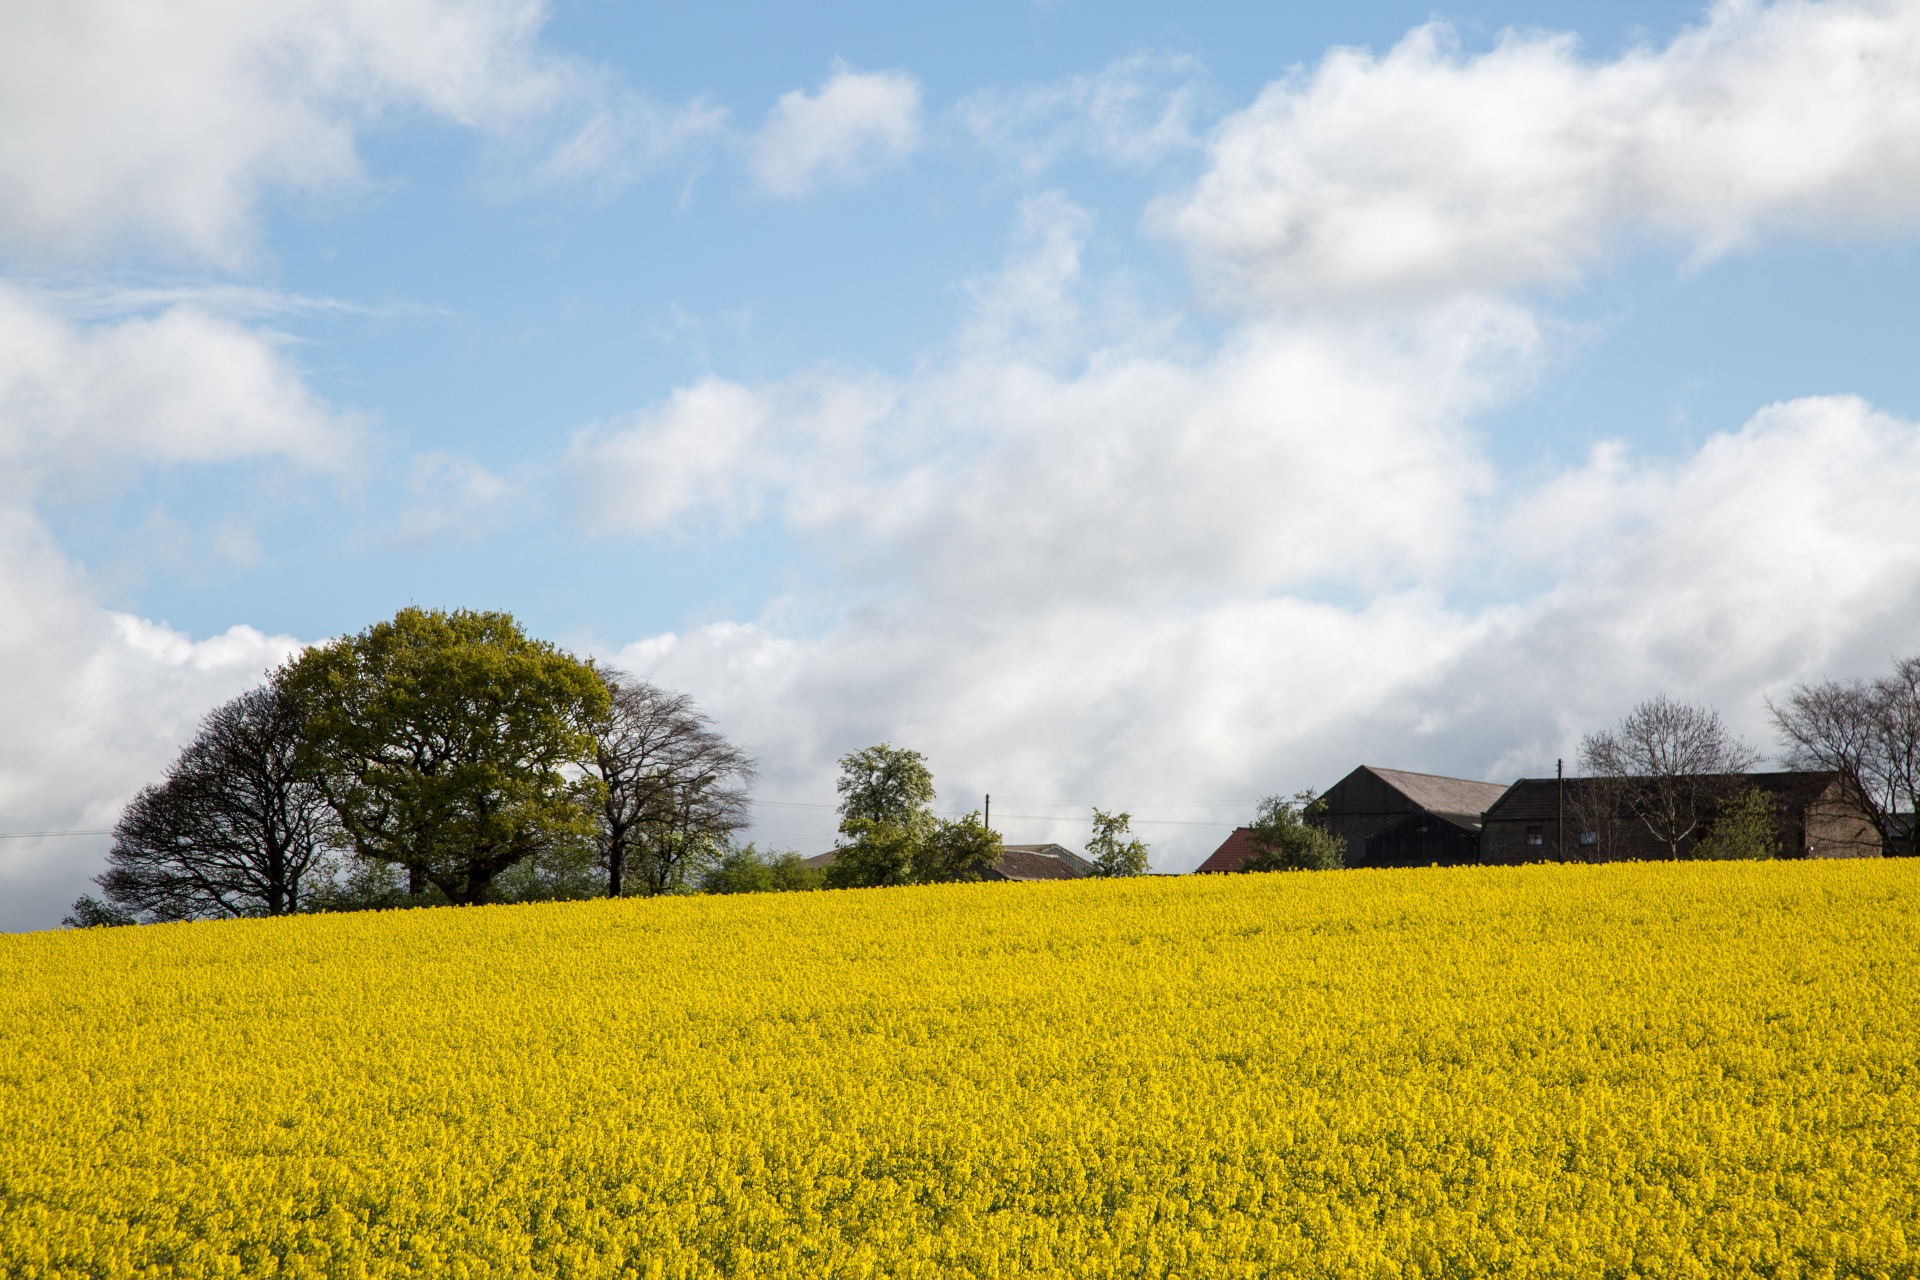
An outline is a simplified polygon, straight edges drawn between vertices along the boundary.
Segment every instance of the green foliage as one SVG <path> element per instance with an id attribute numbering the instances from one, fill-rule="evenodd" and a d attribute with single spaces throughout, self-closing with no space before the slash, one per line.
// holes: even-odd
<path id="1" fill-rule="evenodd" d="M 851 838 L 837 849 L 835 859 L 825 871 L 825 887 L 840 888 L 939 883 L 979 879 L 983 868 L 995 865 L 1004 850 L 1000 835 L 984 826 L 977 811 L 955 821 L 941 820 L 928 815 L 928 825 L 918 831 L 903 825 L 855 818 L 842 825 Z"/>
<path id="2" fill-rule="evenodd" d="M 1124 812 L 1111 814 L 1095 808 L 1092 817 L 1093 834 L 1086 846 L 1086 853 L 1100 876 L 1117 877 L 1143 875 L 1149 870 L 1149 854 L 1147 846 L 1139 839 L 1128 839 L 1130 832 L 1130 815 Z"/>
<path id="3" fill-rule="evenodd" d="M 763 854 L 752 843 L 742 848 L 729 849 L 707 867 L 700 878 L 700 891 L 715 894 L 804 891 L 818 889 L 822 884 L 822 872 L 807 865 L 799 853 L 791 851 L 770 851 Z"/>
<path id="4" fill-rule="evenodd" d="M 76 929 L 129 926 L 138 923 L 134 914 L 111 903 L 102 901 L 90 895 L 83 895 L 73 903 L 69 914 L 61 922 L 63 928 Z"/>
<path id="5" fill-rule="evenodd" d="M 841 831 L 850 838 L 837 847 L 835 859 L 826 869 L 825 886 L 831 888 L 896 886 L 914 883 L 914 868 L 919 839 L 913 830 L 903 825 L 861 817 L 844 820 Z"/>
<path id="6" fill-rule="evenodd" d="M 1255 821 L 1250 828 L 1250 838 L 1256 852 L 1244 869 L 1248 871 L 1319 870 L 1341 869 L 1344 865 L 1345 842 L 1310 821 L 1324 811 L 1326 802 L 1308 789 L 1288 799 L 1275 796 L 1262 801 Z"/>
<path id="7" fill-rule="evenodd" d="M 1691 856 L 1698 859 L 1726 860 L 1743 859 L 1769 859 L 1778 857 L 1781 843 L 1777 804 L 1773 797 L 1755 787 L 1747 786 L 1719 807 L 1708 836 L 1692 847 Z"/>
<path id="8" fill-rule="evenodd" d="M 933 828 L 921 841 L 914 857 L 913 876 L 916 883 L 934 883 L 979 879 L 983 868 L 991 868 L 1003 854 L 1003 843 L 1000 835 L 985 826 L 978 811 L 957 820 L 937 820 Z"/>
<path id="9" fill-rule="evenodd" d="M 360 858 L 407 867 L 411 897 L 432 884 L 452 903 L 471 904 L 489 900 L 496 877 L 517 864 L 591 835 L 603 784 L 582 771 L 594 759 L 594 729 L 608 713 L 608 692 L 593 668 L 543 641 L 528 638 L 508 613 L 410 609 L 357 635 L 310 649 L 281 669 L 277 677 L 306 713 L 308 738 L 300 758 L 325 791 L 345 836 Z"/>
<path id="10" fill-rule="evenodd" d="M 846 755 L 839 760 L 841 776 L 837 783 L 843 834 L 855 834 L 849 823 L 866 822 L 899 827 L 917 838 L 930 830 L 935 822 L 930 809 L 935 793 L 933 778 L 921 753 L 883 743 Z"/>

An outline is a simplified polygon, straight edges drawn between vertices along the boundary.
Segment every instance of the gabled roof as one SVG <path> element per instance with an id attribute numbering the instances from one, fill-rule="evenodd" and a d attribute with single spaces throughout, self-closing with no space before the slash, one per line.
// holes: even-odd
<path id="1" fill-rule="evenodd" d="M 1241 871 L 1255 855 L 1255 850 L 1250 838 L 1251 828 L 1239 827 L 1234 830 L 1218 848 L 1196 869 L 1196 873 L 1229 873 Z"/>
<path id="2" fill-rule="evenodd" d="M 1467 819 L 1467 824 L 1477 827 L 1480 815 L 1494 805 L 1508 789 L 1508 785 L 1368 766 L 1362 766 L 1420 808 L 1456 821 Z"/>

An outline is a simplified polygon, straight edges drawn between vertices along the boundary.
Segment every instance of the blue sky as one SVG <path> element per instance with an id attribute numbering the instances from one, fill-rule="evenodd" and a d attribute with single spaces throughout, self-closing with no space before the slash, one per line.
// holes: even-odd
<path id="1" fill-rule="evenodd" d="M 1906 514 L 1920 396 L 1911 314 L 1920 187 L 1920 33 L 1903 5 L 1100 5 L 536 5 L 490 0 L 240 6 L 31 3 L 1 19 L 0 433 L 9 467 L 0 589 L 12 740 L 0 753 L 0 831 L 96 829 L 165 764 L 200 714 L 298 644 L 357 629 L 408 603 L 510 608 L 535 631 L 690 691 L 762 759 L 767 799 L 829 803 L 834 757 L 883 736 L 927 750 L 951 805 L 1023 797 L 1021 838 L 1077 840 L 1089 802 L 1151 814 L 1159 866 L 1194 861 L 1237 815 L 1259 794 L 1330 783 L 1359 761 L 1495 778 L 1537 771 L 1653 691 L 1710 701 L 1765 747 L 1764 696 L 1810 675 L 1875 670 L 1920 633 L 1920 542 Z M 103 840 L 0 841 L 8 927 L 44 927 L 98 865 Z M 768 806 L 758 837 L 815 851 L 832 829 L 818 811 Z"/>

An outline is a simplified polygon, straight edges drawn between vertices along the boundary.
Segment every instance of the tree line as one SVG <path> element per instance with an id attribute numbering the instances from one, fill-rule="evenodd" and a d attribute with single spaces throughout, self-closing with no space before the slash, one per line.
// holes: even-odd
<path id="1" fill-rule="evenodd" d="M 1001 858 L 1002 841 L 975 813 L 951 821 L 932 814 L 933 779 L 920 753 L 883 744 L 841 758 L 840 842 L 830 866 L 818 870 L 792 851 L 765 852 L 736 838 L 747 827 L 755 761 L 717 731 L 691 698 L 575 656 L 526 634 L 507 613 L 408 609 L 355 635 L 306 650 L 271 672 L 266 682 L 212 711 L 160 781 L 136 794 L 115 827 L 107 868 L 63 923 L 76 926 L 495 902 L 915 884 L 980 878 Z M 1127 838 L 1128 815 L 1096 812 L 1095 862 L 1103 875 L 1145 872 L 1146 846 Z"/>

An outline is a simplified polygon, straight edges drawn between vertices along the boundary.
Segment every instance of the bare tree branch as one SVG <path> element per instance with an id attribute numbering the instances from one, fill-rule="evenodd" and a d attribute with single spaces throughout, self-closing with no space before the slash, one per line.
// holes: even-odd
<path id="1" fill-rule="evenodd" d="M 1581 759 L 1586 772 L 1609 781 L 1617 803 L 1644 824 L 1650 834 L 1676 860 L 1688 850 L 1721 802 L 1737 792 L 1760 757 L 1757 751 L 1732 736 L 1713 709 L 1676 702 L 1661 695 L 1639 705 L 1614 729 L 1588 735 L 1582 742 Z"/>
<path id="2" fill-rule="evenodd" d="M 669 692 L 619 671 L 603 670 L 612 710 L 599 732 L 595 766 L 607 790 L 600 825 L 608 897 L 618 897 L 637 889 L 647 895 L 669 892 L 684 881 L 704 854 L 721 845 L 749 824 L 749 789 L 757 771 L 754 761 L 716 732 L 688 695 Z"/>
<path id="3" fill-rule="evenodd" d="M 1788 760 L 1794 767 L 1836 771 L 1853 783 L 1865 804 L 1867 816 L 1889 850 L 1906 834 L 1901 816 L 1920 810 L 1920 657 L 1898 661 L 1892 674 L 1869 682 L 1832 680 L 1794 687 L 1782 705 L 1768 704 L 1775 726 L 1788 750 Z"/>

